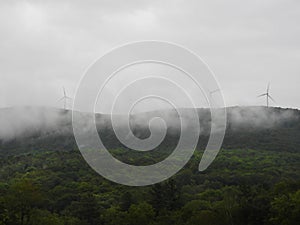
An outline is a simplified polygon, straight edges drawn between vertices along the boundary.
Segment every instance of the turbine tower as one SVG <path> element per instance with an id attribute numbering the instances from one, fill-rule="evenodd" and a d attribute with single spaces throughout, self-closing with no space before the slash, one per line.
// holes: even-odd
<path id="1" fill-rule="evenodd" d="M 64 106 L 64 110 L 67 110 L 67 102 L 68 100 L 72 101 L 72 98 L 68 97 L 66 93 L 64 86 L 63 89 L 63 95 L 64 95 L 60 100 L 59 98 L 58 102 L 63 101 Z"/>
<path id="2" fill-rule="evenodd" d="M 217 89 L 210 91 L 209 90 L 209 95 L 208 102 L 210 106 L 211 107 L 215 107 L 216 103 L 213 98 L 213 94 L 220 91 L 219 87 L 218 89 Z"/>
<path id="3" fill-rule="evenodd" d="M 256 97 L 261 97 L 266 96 L 266 102 L 268 108 L 269 106 L 269 99 L 270 99 L 274 102 L 276 101 L 271 97 L 270 92 L 270 84 L 269 82 L 267 88 L 266 93 L 264 93 Z"/>

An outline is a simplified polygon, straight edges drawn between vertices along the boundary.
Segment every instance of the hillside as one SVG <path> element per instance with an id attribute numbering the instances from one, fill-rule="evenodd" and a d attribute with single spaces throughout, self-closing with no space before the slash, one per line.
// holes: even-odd
<path id="1" fill-rule="evenodd" d="M 89 167 L 77 149 L 71 127 L 71 112 L 46 108 L 22 108 L 1 110 L 0 184 L 0 224 L 7 225 L 132 225 L 198 225 L 298 225 L 300 212 L 300 188 L 299 111 L 290 109 L 255 107 L 236 107 L 227 109 L 228 117 L 227 131 L 223 147 L 215 160 L 205 172 L 198 172 L 198 166 L 209 129 L 210 120 L 208 110 L 198 109 L 202 130 L 198 150 L 186 166 L 170 179 L 158 184 L 142 187 L 130 187 L 113 183 L 103 178 Z M 174 112 L 161 111 L 135 115 L 131 117 L 133 132 L 142 139 L 150 134 L 143 123 L 155 115 L 162 115 L 173 125 L 168 130 L 166 139 L 156 151 L 138 154 L 134 151 L 128 150 L 117 141 L 112 130 L 109 115 L 95 115 L 100 135 L 113 155 L 121 160 L 136 165 L 142 165 L 154 163 L 170 153 L 175 144 L 179 131 L 176 125 L 178 118 Z"/>
<path id="2" fill-rule="evenodd" d="M 67 111 L 50 108 L 41 108 L 24 107 L 20 108 L 9 108 L 0 110 L 0 154 L 1 156 L 37 151 L 58 150 L 67 151 L 78 149 L 72 132 L 72 118 L 71 111 Z M 232 107 L 227 109 L 227 126 L 226 135 L 222 147 L 226 149 L 245 148 L 289 152 L 297 152 L 300 148 L 300 110 L 276 108 L 256 107 Z M 149 137 L 148 121 L 155 116 L 161 117 L 167 121 L 168 131 L 165 139 L 157 149 L 175 148 L 180 132 L 180 121 L 178 115 L 173 111 L 157 111 L 133 115 L 130 119 L 133 132 L 137 137 L 144 138 Z M 110 115 L 96 114 L 96 121 L 99 134 L 105 145 L 108 149 L 126 149 L 116 137 L 111 124 Z M 201 129 L 201 134 L 198 145 L 198 149 L 204 149 L 207 143 L 208 135 L 210 131 L 210 112 L 206 109 L 198 109 Z M 82 126 L 85 126 L 85 118 L 90 115 L 83 114 Z M 124 116 L 120 115 L 120 123 L 126 121 Z M 189 115 L 189 109 L 184 109 L 184 115 Z M 189 123 L 185 129 L 189 129 L 191 125 Z"/>

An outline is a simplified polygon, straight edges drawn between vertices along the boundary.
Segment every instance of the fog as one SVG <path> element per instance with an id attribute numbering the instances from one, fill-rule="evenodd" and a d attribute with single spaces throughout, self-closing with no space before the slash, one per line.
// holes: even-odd
<path id="1" fill-rule="evenodd" d="M 274 127 L 279 126 L 286 122 L 291 122 L 299 118 L 298 110 L 286 109 L 277 108 L 257 107 L 233 107 L 228 110 L 228 120 L 233 130 L 238 130 L 242 128 L 255 128 L 266 129 Z"/>
<path id="2" fill-rule="evenodd" d="M 72 135 L 72 112 L 54 108 L 36 107 L 15 107 L 0 110 L 0 140 L 5 141 L 20 138 L 28 137 L 36 134 L 41 135 L 53 134 L 58 135 Z M 265 129 L 274 128 L 288 122 L 292 122 L 299 118 L 299 114 L 298 110 L 276 108 L 256 107 L 232 107 L 227 109 L 227 120 L 228 127 L 234 131 L 239 131 L 239 129 L 246 129 L 250 128 L 261 129 Z M 195 124 L 189 121 L 190 109 L 182 109 L 178 110 L 185 119 L 185 123 L 181 124 L 179 114 L 174 110 L 160 110 L 145 113 L 141 113 L 130 115 L 129 119 L 124 115 L 117 115 L 113 117 L 114 121 L 119 129 L 126 126 L 129 122 L 131 128 L 137 137 L 143 136 L 149 127 L 149 121 L 154 118 L 158 117 L 165 121 L 163 126 L 159 123 L 151 123 L 152 133 L 156 129 L 160 129 L 167 128 L 169 133 L 176 134 L 180 131 L 182 124 L 182 132 L 190 131 L 195 128 Z M 198 113 L 202 135 L 208 135 L 210 131 L 210 113 L 209 109 L 198 109 Z M 76 112 L 81 118 L 79 122 L 82 129 L 88 132 L 93 127 L 93 115 L 85 113 Z M 98 129 L 111 129 L 111 116 L 97 114 L 96 119 L 96 125 Z"/>

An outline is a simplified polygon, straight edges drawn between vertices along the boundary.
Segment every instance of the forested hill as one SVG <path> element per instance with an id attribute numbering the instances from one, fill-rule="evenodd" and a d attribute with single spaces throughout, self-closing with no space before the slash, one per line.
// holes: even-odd
<path id="1" fill-rule="evenodd" d="M 7 225 L 160 225 L 283 225 L 281 224 L 298 225 L 300 220 L 300 123 L 298 110 L 258 107 L 236 107 L 227 109 L 228 117 L 227 130 L 223 148 L 207 170 L 200 172 L 198 166 L 202 156 L 202 151 L 196 151 L 190 161 L 173 177 L 161 183 L 143 187 L 130 187 L 114 183 L 102 177 L 90 168 L 77 149 L 72 132 L 71 112 L 46 108 L 29 108 L 7 109 L 0 111 L 0 132 L 1 140 L 0 153 L 0 224 Z M 109 117 L 105 115 L 95 115 L 100 135 L 112 154 L 121 161 L 134 165 L 148 165 L 157 162 L 170 153 L 176 142 L 179 134 L 178 117 L 174 111 L 157 111 L 131 116 L 132 130 L 136 136 L 143 138 L 150 134 L 145 123 L 153 116 L 162 116 L 170 126 L 166 138 L 157 151 L 140 152 L 124 149 L 114 136 Z M 198 149 L 203 148 L 206 144 L 210 121 L 209 110 L 198 109 L 201 126 L 201 135 Z M 81 124 L 84 129 L 88 128 L 85 118 L 90 115 L 82 114 Z M 189 109 L 184 109 L 185 116 L 189 116 Z M 119 115 L 119 122 L 124 123 L 123 117 Z M 184 131 L 191 127 L 185 126 Z"/>
<path id="2" fill-rule="evenodd" d="M 76 149 L 76 143 L 72 131 L 72 112 L 68 111 L 50 108 L 18 107 L 20 108 L 8 108 L 0 110 L 0 156 L 9 155 L 35 151 L 42 151 L 57 150 L 68 151 Z M 227 149 L 232 149 L 241 148 L 291 152 L 299 151 L 300 147 L 300 110 L 292 109 L 257 107 L 231 107 L 227 109 L 227 128 L 225 137 L 222 148 Z M 152 118 L 156 116 L 162 117 L 166 122 L 168 127 L 168 131 L 165 139 L 158 148 L 163 149 L 173 148 L 177 143 L 178 137 L 180 134 L 180 122 L 177 111 L 167 110 L 136 114 L 130 117 L 130 122 L 133 132 L 137 137 L 144 138 L 149 136 L 148 122 Z M 95 114 L 96 121 L 100 136 L 107 148 L 112 149 L 125 148 L 117 139 L 113 131 L 109 115 Z M 206 146 L 207 140 L 210 130 L 210 113 L 208 109 L 198 109 L 198 113 L 201 127 L 201 135 L 199 141 L 198 148 L 202 149 Z M 181 109 L 184 116 L 189 116 L 190 109 Z M 85 119 L 90 115 L 82 114 L 82 126 L 85 126 Z M 119 123 L 127 122 L 123 115 L 119 115 Z M 189 123 L 184 129 L 189 129 Z"/>

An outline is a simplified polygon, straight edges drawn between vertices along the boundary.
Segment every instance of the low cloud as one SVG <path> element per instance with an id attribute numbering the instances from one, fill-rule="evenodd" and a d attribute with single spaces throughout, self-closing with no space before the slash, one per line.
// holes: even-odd
<path id="1" fill-rule="evenodd" d="M 0 109 L 0 140 L 5 141 L 25 137 L 29 137 L 33 135 L 45 135 L 50 134 L 61 135 L 72 134 L 72 115 L 71 111 L 65 111 L 60 109 L 37 107 L 17 107 L 13 108 Z M 285 123 L 294 122 L 299 118 L 298 110 L 276 108 L 256 107 L 233 107 L 227 109 L 227 123 L 228 129 L 235 131 L 250 129 L 267 129 L 279 126 Z M 134 134 L 138 137 L 142 137 L 149 134 L 149 123 L 153 118 L 158 117 L 163 119 L 170 134 L 178 134 L 181 128 L 180 117 L 178 113 L 174 110 L 165 110 L 135 114 L 130 117 L 130 126 Z M 200 121 L 201 133 L 205 135 L 209 134 L 210 128 L 210 113 L 208 109 L 199 109 L 198 113 Z M 111 118 L 109 115 L 103 115 L 97 114 L 96 119 L 96 125 L 99 130 L 108 129 L 112 131 Z M 190 131 L 196 125 L 190 121 L 191 112 L 189 109 L 185 109 L 180 112 L 185 119 L 183 124 L 182 131 Z M 79 122 L 82 129 L 89 131 L 93 125 L 90 119 L 92 115 L 75 112 L 80 114 L 80 118 Z M 128 125 L 128 117 L 123 115 L 118 115 L 114 120 L 120 127 Z M 153 130 L 162 128 L 161 124 L 153 123 Z"/>

